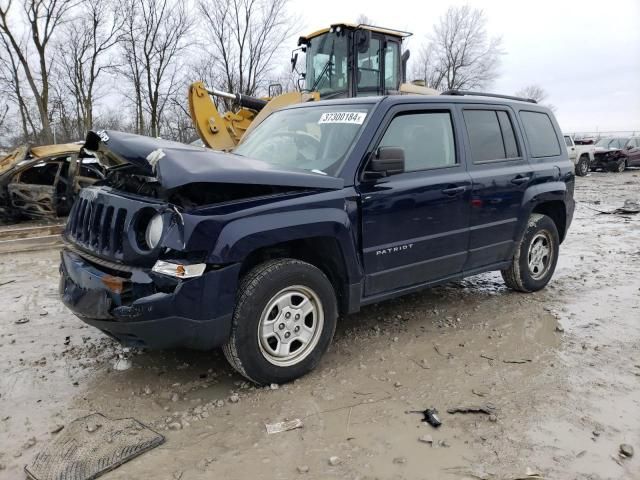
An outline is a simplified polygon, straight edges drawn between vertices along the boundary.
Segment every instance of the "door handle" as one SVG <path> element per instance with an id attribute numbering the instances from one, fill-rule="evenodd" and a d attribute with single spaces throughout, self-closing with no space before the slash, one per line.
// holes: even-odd
<path id="1" fill-rule="evenodd" d="M 519 185 L 520 184 L 528 183 L 531 177 L 529 176 L 517 176 L 511 180 L 511 183 Z"/>
<path id="2" fill-rule="evenodd" d="M 443 191 L 441 192 L 447 195 L 453 196 L 463 192 L 466 190 L 466 186 L 459 186 L 457 187 L 452 187 L 441 190 Z"/>

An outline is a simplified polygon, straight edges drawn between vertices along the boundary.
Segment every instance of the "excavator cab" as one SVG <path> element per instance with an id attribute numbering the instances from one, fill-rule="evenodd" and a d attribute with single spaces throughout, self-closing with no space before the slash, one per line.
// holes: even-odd
<path id="1" fill-rule="evenodd" d="M 333 25 L 298 39 L 299 50 L 305 53 L 305 71 L 302 75 L 301 90 L 309 92 L 318 92 L 321 99 L 382 95 L 397 93 L 406 76 L 406 65 L 410 52 L 401 53 L 401 42 L 411 33 L 366 25 L 342 24 Z M 291 61 L 293 70 L 296 69 L 298 51 L 294 50 Z"/>
<path id="2" fill-rule="evenodd" d="M 213 149 L 231 150 L 254 128 L 275 110 L 291 104 L 325 99 L 394 94 L 410 94 L 433 95 L 439 93 L 427 87 L 406 83 L 406 66 L 410 51 L 401 52 L 402 41 L 412 34 L 406 32 L 360 24 L 340 23 L 299 38 L 298 47 L 291 55 L 292 70 L 296 71 L 299 50 L 305 53 L 305 72 L 301 74 L 300 90 L 283 93 L 279 85 L 270 85 L 268 98 L 258 98 L 238 93 L 225 92 L 208 88 L 200 81 L 191 84 L 188 95 L 190 111 L 196 130 L 204 145 Z M 226 98 L 233 101 L 237 108 L 221 114 L 210 97 Z"/>

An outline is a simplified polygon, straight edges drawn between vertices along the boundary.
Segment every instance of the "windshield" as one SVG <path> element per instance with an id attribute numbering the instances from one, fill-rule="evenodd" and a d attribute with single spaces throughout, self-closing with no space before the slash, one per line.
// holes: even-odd
<path id="1" fill-rule="evenodd" d="M 609 148 L 617 148 L 621 149 L 626 144 L 627 140 L 626 138 L 612 138 L 603 138 L 598 141 L 595 145 L 596 147 Z"/>
<path id="2" fill-rule="evenodd" d="M 323 98 L 335 97 L 347 93 L 348 86 L 347 71 L 348 43 L 346 35 L 331 32 L 312 38 L 307 45 L 306 54 L 306 89 L 310 91 L 318 91 Z"/>
<path id="3" fill-rule="evenodd" d="M 313 106 L 276 111 L 268 117 L 235 148 L 234 153 L 284 167 L 295 167 L 335 176 L 339 171 L 351 145 L 357 137 L 370 110 L 370 105 L 352 105 Z"/>

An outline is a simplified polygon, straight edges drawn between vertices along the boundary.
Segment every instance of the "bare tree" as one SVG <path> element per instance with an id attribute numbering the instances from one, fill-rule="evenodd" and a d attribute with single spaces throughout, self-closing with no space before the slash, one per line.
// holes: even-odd
<path id="1" fill-rule="evenodd" d="M 545 89 L 540 86 L 536 84 L 531 84 L 519 90 L 515 94 L 516 96 L 534 100 L 538 103 L 547 107 L 553 111 L 557 110 L 555 106 L 545 101 L 548 97 L 548 94 Z"/>
<path id="2" fill-rule="evenodd" d="M 65 26 L 64 33 L 64 40 L 59 45 L 60 50 L 59 73 L 66 91 L 71 95 L 75 103 L 74 109 L 77 117 L 77 131 L 79 135 L 84 135 L 93 125 L 95 103 L 99 95 L 98 90 L 99 85 L 98 80 L 105 71 L 112 68 L 112 60 L 107 55 L 118 41 L 124 20 L 118 18 L 114 13 L 112 0 L 86 0 L 81 4 L 84 13 Z"/>
<path id="3" fill-rule="evenodd" d="M 222 74 L 218 88 L 248 95 L 255 95 L 266 90 L 269 76 L 276 66 L 274 59 L 281 50 L 281 46 L 293 28 L 293 23 L 286 13 L 287 0 L 230 0 L 226 2 L 208 2 L 201 0 L 199 4 L 200 12 L 206 20 L 207 36 L 210 40 L 206 45 L 212 56 L 211 69 Z"/>
<path id="4" fill-rule="evenodd" d="M 373 25 L 374 21 L 364 13 L 360 13 L 356 19 L 356 23 L 362 25 Z"/>
<path id="5" fill-rule="evenodd" d="M 465 5 L 461 7 L 450 7 L 434 26 L 432 34 L 418 56 L 418 61 L 413 70 L 416 78 L 424 81 L 426 86 L 440 90 L 451 89 L 469 89 L 485 87 L 497 77 L 501 47 L 501 37 L 489 37 L 486 28 L 486 19 L 482 11 Z"/>
<path id="6" fill-rule="evenodd" d="M 514 94 L 517 96 L 532 99 L 539 103 L 544 101 L 548 96 L 547 92 L 543 88 L 536 84 L 532 84 L 525 87 L 519 90 Z"/>
<path id="7" fill-rule="evenodd" d="M 185 2 L 165 0 L 125 0 L 122 14 L 126 19 L 122 41 L 125 67 L 123 71 L 129 79 L 133 88 L 133 96 L 136 112 L 136 130 L 140 133 L 148 133 L 153 136 L 158 136 L 160 132 L 161 115 L 166 103 L 180 84 L 180 57 L 188 46 L 187 40 L 192 24 Z M 149 127 L 145 127 L 145 112 L 149 117 Z"/>
<path id="8" fill-rule="evenodd" d="M 9 104 L 3 101 L 0 105 L 0 138 L 3 136 L 7 128 L 8 123 Z"/>
<path id="9" fill-rule="evenodd" d="M 19 115 L 23 142 L 35 139 L 38 134 L 38 130 L 32 117 L 31 99 L 27 97 L 23 87 L 24 78 L 20 71 L 21 67 L 11 46 L 10 46 L 6 37 L 0 35 L 0 89 L 7 104 L 13 104 Z"/>
<path id="10" fill-rule="evenodd" d="M 52 133 L 49 112 L 49 94 L 51 58 L 48 48 L 55 32 L 67 16 L 70 10 L 75 4 L 77 0 L 23 0 L 22 5 L 26 21 L 24 25 L 15 20 L 16 13 L 12 12 L 12 6 L 13 0 L 4 0 L 0 6 L 0 32 L 7 40 L 6 44 L 12 49 L 23 71 L 38 109 L 42 131 L 43 141 L 52 141 Z M 33 64 L 29 62 L 29 44 L 35 48 L 36 60 Z M 31 41 L 21 39 L 22 30 Z"/>

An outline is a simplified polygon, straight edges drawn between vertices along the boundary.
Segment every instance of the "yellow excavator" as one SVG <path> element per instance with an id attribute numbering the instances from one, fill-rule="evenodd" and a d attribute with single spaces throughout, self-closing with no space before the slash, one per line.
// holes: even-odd
<path id="1" fill-rule="evenodd" d="M 396 94 L 438 95 L 437 91 L 423 86 L 406 83 L 406 67 L 409 56 L 409 50 L 401 51 L 402 42 L 412 33 L 361 24 L 338 23 L 299 38 L 297 49 L 292 52 L 292 71 L 296 71 L 299 52 L 305 52 L 305 72 L 300 74 L 299 91 L 259 98 L 207 88 L 203 82 L 192 83 L 188 93 L 190 112 L 197 132 L 206 147 L 219 150 L 231 150 L 240 142 L 243 136 L 256 126 L 273 111 L 291 104 L 322 99 L 329 99 Z M 236 106 L 236 110 L 221 114 L 212 100 L 211 96 L 232 100 Z"/>

